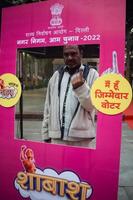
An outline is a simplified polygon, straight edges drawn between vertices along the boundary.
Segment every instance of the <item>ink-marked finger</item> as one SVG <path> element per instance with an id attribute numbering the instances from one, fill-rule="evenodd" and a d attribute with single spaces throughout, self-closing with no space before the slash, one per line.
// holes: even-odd
<path id="1" fill-rule="evenodd" d="M 111 70 L 115 73 L 119 73 L 118 64 L 117 57 L 117 53 L 118 52 L 114 51 L 112 53 L 112 63 L 113 69 Z"/>
<path id="2" fill-rule="evenodd" d="M 79 75 L 80 73 L 81 80 L 84 80 L 83 75 L 83 69 L 81 67 L 79 70 Z"/>

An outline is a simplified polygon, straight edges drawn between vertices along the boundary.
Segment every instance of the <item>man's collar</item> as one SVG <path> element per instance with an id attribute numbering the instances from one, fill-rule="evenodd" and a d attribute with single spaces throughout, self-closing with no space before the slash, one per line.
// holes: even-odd
<path id="1" fill-rule="evenodd" d="M 70 68 L 66 65 L 65 67 L 64 65 L 64 71 L 70 73 L 68 74 L 72 75 L 77 72 L 78 72 L 81 67 L 84 71 L 84 65 L 82 63 L 79 68 L 79 66 L 74 68 Z"/>

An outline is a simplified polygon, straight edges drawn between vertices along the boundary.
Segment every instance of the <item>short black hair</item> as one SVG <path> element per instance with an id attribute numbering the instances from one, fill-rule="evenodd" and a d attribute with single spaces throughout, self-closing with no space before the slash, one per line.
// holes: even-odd
<path id="1" fill-rule="evenodd" d="M 82 54 L 83 56 L 84 45 L 80 45 L 74 44 L 71 45 L 67 44 L 69 45 L 65 45 L 63 46 L 63 50 L 64 52 L 64 48 L 68 46 L 73 46 L 74 48 L 74 46 L 78 48 L 81 55 Z"/>

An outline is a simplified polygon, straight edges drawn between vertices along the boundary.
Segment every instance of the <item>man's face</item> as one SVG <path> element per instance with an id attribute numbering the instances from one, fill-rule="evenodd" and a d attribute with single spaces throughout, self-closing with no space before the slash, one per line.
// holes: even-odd
<path id="1" fill-rule="evenodd" d="M 80 52 L 78 46 L 74 45 L 76 46 L 69 45 L 71 46 L 67 45 L 69 46 L 65 46 L 63 50 L 64 61 L 66 65 L 70 68 L 75 68 L 73 67 L 80 66 L 81 64 L 81 57 L 82 57 Z"/>

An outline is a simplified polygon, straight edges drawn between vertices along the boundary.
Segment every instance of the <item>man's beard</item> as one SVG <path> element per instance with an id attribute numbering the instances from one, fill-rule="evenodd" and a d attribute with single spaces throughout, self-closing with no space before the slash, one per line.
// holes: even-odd
<path id="1" fill-rule="evenodd" d="M 72 67 L 67 66 L 67 70 L 70 75 L 72 75 L 78 72 L 81 65 L 76 65 Z"/>

